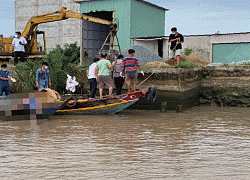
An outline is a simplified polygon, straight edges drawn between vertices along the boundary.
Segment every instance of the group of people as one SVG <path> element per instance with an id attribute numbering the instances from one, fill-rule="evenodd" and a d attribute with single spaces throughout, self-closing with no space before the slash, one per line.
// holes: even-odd
<path id="1" fill-rule="evenodd" d="M 51 81 L 48 68 L 48 64 L 47 62 L 43 62 L 41 68 L 37 70 L 36 75 L 36 87 L 39 89 L 37 90 L 45 89 L 51 87 Z M 15 79 L 11 77 L 11 75 L 10 71 L 7 70 L 7 64 L 3 64 L 1 65 L 0 78 L 0 96 L 3 96 L 4 92 L 6 96 L 10 94 L 11 94 L 10 90 L 10 85 L 9 81 L 12 80 L 13 82 L 17 81 Z"/>
<path id="2" fill-rule="evenodd" d="M 95 58 L 93 63 L 89 68 L 88 78 L 90 85 L 91 93 L 90 98 L 95 98 L 95 96 L 97 88 L 97 83 L 99 86 L 99 92 L 100 98 L 103 98 L 103 90 L 106 86 L 109 90 L 109 95 L 112 95 L 113 89 L 113 85 L 114 83 L 117 90 L 117 95 L 121 95 L 121 93 L 124 82 L 126 82 L 128 90 L 128 93 L 130 93 L 131 85 L 133 85 L 134 89 L 136 92 L 137 77 L 138 76 L 137 69 L 139 69 L 143 76 L 145 74 L 144 73 L 141 68 L 138 60 L 134 57 L 135 53 L 135 50 L 131 49 L 127 50 L 129 54 L 125 59 L 123 55 L 119 55 L 115 61 L 111 64 L 111 63 L 107 58 L 107 54 L 105 53 L 101 53 L 101 59 Z"/>
<path id="3" fill-rule="evenodd" d="M 127 84 L 128 93 L 130 93 L 131 85 L 133 86 L 134 91 L 136 91 L 137 81 L 137 70 L 138 68 L 144 77 L 144 73 L 141 68 L 138 59 L 135 58 L 135 50 L 129 48 L 128 53 L 130 54 L 125 59 L 123 55 L 119 55 L 116 60 L 112 64 L 107 58 L 107 53 L 101 53 L 101 59 L 95 58 L 93 63 L 89 68 L 88 80 L 90 84 L 91 93 L 89 98 L 94 98 L 97 90 L 97 84 L 99 84 L 99 90 L 100 98 L 103 98 L 103 91 L 106 86 L 109 90 L 109 95 L 112 95 L 113 89 L 113 83 L 117 90 L 117 95 L 121 95 L 121 93 L 124 82 Z M 169 37 L 169 42 L 171 42 L 170 51 L 170 58 L 174 58 L 176 56 L 177 61 L 176 66 L 180 65 L 180 57 L 182 46 L 184 39 L 182 35 L 178 32 L 176 26 L 171 29 L 172 34 Z M 48 62 L 43 62 L 41 68 L 37 70 L 36 75 L 36 86 L 39 90 L 51 87 L 51 81 L 48 68 Z M 24 54 L 25 50 L 24 46 L 28 44 L 25 38 L 21 37 L 21 32 L 17 31 L 14 38 L 12 43 L 14 50 L 14 64 L 18 64 L 18 57 L 24 63 Z M 11 75 L 7 68 L 7 64 L 2 64 L 0 74 L 0 96 L 2 96 L 4 91 L 6 95 L 10 95 L 10 85 L 9 80 L 12 80 Z M 109 73 L 112 72 L 112 74 Z"/>

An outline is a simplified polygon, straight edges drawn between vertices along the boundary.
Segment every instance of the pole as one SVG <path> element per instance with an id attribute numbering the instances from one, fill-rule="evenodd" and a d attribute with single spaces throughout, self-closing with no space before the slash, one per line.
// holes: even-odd
<path id="1" fill-rule="evenodd" d="M 83 21 L 79 21 L 81 22 L 80 25 L 80 65 L 83 65 L 83 28 L 82 30 L 83 26 Z"/>

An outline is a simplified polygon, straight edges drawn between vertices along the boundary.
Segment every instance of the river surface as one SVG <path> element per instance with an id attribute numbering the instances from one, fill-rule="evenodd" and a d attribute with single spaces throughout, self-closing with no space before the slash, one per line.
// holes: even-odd
<path id="1" fill-rule="evenodd" d="M 227 180 L 250 179 L 250 108 L 244 108 L 196 107 L 180 113 L 172 111 L 165 113 L 147 110 L 126 110 L 116 115 L 94 116 L 52 116 L 48 121 L 38 121 L 0 122 L 0 180 L 57 179 L 178 179 L 223 179 Z"/>

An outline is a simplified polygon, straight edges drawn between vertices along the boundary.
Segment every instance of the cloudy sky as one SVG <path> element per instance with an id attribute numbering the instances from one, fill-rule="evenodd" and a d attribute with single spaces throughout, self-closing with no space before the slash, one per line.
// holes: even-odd
<path id="1" fill-rule="evenodd" d="M 212 34 L 217 32 L 224 33 L 250 32 L 250 5 L 249 0 L 171 0 L 147 0 L 150 2 L 164 7 L 170 10 L 166 14 L 166 34 L 167 36 L 170 32 L 171 27 L 177 27 L 179 32 L 185 35 L 206 34 Z M 14 34 L 15 28 L 15 9 L 14 0 L 0 0 L 0 34 L 2 34 L 6 37 Z"/>

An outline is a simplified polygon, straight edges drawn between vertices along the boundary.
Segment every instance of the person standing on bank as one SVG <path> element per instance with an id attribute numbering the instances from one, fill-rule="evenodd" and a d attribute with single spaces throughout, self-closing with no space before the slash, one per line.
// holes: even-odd
<path id="1" fill-rule="evenodd" d="M 182 46 L 183 41 L 184 43 L 184 38 L 181 34 L 177 32 L 177 28 L 175 27 L 174 26 L 171 30 L 172 34 L 170 34 L 169 38 L 169 42 L 171 42 L 170 51 L 170 59 L 176 58 L 174 57 L 176 56 L 177 61 L 176 65 L 179 66 L 180 64 L 180 57 Z"/>
<path id="2" fill-rule="evenodd" d="M 2 64 L 1 66 L 0 77 L 0 96 L 4 95 L 3 94 L 4 91 L 6 96 L 10 94 L 10 85 L 9 80 L 11 80 L 11 76 L 9 71 L 7 70 L 7 66 L 6 64 Z"/>
<path id="3" fill-rule="evenodd" d="M 117 60 L 111 65 L 110 61 L 106 59 L 107 55 L 106 53 L 101 53 L 101 60 L 99 61 L 98 62 L 95 69 L 95 74 L 97 78 L 97 81 L 99 85 L 99 89 L 100 99 L 104 98 L 103 97 L 103 89 L 107 86 L 109 90 L 109 95 L 111 95 L 113 90 L 113 81 L 110 76 L 110 71 L 115 65 L 117 61 Z"/>
<path id="4" fill-rule="evenodd" d="M 123 60 L 121 64 L 121 75 L 125 68 L 125 81 L 127 85 L 128 91 L 129 94 L 130 92 L 130 88 L 132 83 L 134 87 L 134 91 L 136 91 L 137 82 L 137 78 L 138 74 L 137 75 L 137 70 L 138 68 L 143 76 L 144 76 L 144 73 L 141 68 L 138 60 L 134 57 L 135 53 L 135 50 L 131 49 L 128 50 L 129 55 L 123 59 Z"/>
<path id="5" fill-rule="evenodd" d="M 43 62 L 42 64 L 42 68 L 37 70 L 36 75 L 36 87 L 38 87 L 39 92 L 42 89 L 46 89 L 50 87 L 51 87 L 51 80 L 48 68 L 48 64 L 47 62 Z"/>
<path id="6" fill-rule="evenodd" d="M 17 31 L 15 34 L 15 38 L 13 40 L 12 45 L 14 49 L 14 64 L 15 66 L 18 62 L 18 58 L 20 57 L 20 61 L 23 62 L 24 62 L 24 56 L 25 50 L 24 46 L 27 45 L 27 42 L 25 38 L 21 37 L 21 32 Z"/>
<path id="7" fill-rule="evenodd" d="M 95 98 L 95 96 L 97 88 L 97 82 L 96 78 L 97 78 L 95 74 L 95 70 L 97 63 L 100 59 L 98 58 L 94 58 L 94 60 L 92 64 L 90 65 L 88 75 L 88 80 L 90 84 L 90 88 L 91 92 L 90 98 Z"/>
<path id="8" fill-rule="evenodd" d="M 117 59 L 117 62 L 113 69 L 113 75 L 115 84 L 117 91 L 117 95 L 121 95 L 122 88 L 125 80 L 124 76 L 124 72 L 121 71 L 122 67 L 121 66 L 122 60 L 123 62 L 124 57 L 123 55 L 119 55 Z"/>

